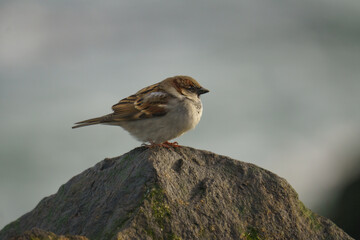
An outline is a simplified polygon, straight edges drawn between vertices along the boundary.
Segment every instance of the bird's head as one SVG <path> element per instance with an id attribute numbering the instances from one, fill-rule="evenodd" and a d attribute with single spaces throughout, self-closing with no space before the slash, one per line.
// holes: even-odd
<path id="1" fill-rule="evenodd" d="M 196 80 L 188 76 L 175 76 L 166 79 L 163 81 L 166 81 L 172 85 L 176 90 L 177 92 L 186 97 L 192 99 L 198 98 L 202 94 L 208 93 L 209 91 L 201 86 Z"/>

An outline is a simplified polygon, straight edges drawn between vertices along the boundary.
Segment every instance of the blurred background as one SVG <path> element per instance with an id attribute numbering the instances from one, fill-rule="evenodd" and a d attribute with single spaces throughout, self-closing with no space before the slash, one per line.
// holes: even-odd
<path id="1" fill-rule="evenodd" d="M 285 0 L 228 0 L 168 1 L 162 0 L 116 1 L 74 0 L 52 1 L 30 0 L 0 0 L 0 228 L 34 208 L 42 198 L 55 193 L 61 184 L 105 158 L 119 156 L 141 145 L 119 127 L 97 126 L 71 130 L 74 122 L 109 113 L 113 104 L 144 87 L 174 75 L 191 75 L 212 92 L 202 96 L 204 108 L 202 120 L 196 129 L 177 139 L 180 144 L 208 150 L 257 165 L 272 171 L 284 178 L 293 186 L 306 206 L 319 214 L 330 217 L 335 221 L 340 218 L 335 206 L 349 193 L 346 186 L 355 182 L 360 172 L 360 1 L 356 0 Z M 339 219 L 338 224 L 345 228 Z"/>

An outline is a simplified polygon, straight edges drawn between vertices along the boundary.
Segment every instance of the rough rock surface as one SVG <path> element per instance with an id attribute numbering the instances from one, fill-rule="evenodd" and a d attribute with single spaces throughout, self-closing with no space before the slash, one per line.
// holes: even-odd
<path id="1" fill-rule="evenodd" d="M 11 239 L 22 240 L 87 240 L 89 239 L 83 236 L 73 236 L 69 235 L 65 236 L 61 235 L 59 236 L 51 232 L 45 231 L 37 228 L 33 228 L 32 230 L 26 231 L 22 234 Z"/>
<path id="2" fill-rule="evenodd" d="M 352 239 L 332 222 L 310 211 L 299 200 L 297 194 L 285 180 L 270 172 L 254 165 L 235 160 L 209 152 L 185 147 L 172 149 L 160 148 L 147 149 L 142 147 L 118 157 L 104 160 L 73 178 L 68 182 L 60 187 L 57 193 L 45 198 L 31 211 L 5 227 L 0 233 L 0 239 L 21 239 L 25 231 L 35 228 L 61 235 L 67 235 L 67 239 L 71 239 L 71 235 L 80 235 L 92 240 L 99 239 L 238 239 L 277 239 L 328 239 Z"/>

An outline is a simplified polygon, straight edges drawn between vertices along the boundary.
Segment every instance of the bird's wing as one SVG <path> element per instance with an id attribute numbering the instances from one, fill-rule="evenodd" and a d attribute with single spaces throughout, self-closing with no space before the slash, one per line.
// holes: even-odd
<path id="1" fill-rule="evenodd" d="M 142 89 L 135 94 L 121 100 L 116 104 L 112 106 L 113 111 L 112 118 L 113 121 L 127 121 L 143 119 L 161 116 L 165 115 L 168 111 L 166 105 L 173 97 L 173 96 L 165 92 L 156 84 L 143 89 Z"/>

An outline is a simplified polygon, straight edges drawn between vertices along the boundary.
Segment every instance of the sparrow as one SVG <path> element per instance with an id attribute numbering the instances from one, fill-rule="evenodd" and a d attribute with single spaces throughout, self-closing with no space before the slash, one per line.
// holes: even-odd
<path id="1" fill-rule="evenodd" d="M 175 147 L 179 146 L 177 142 L 171 143 L 168 141 L 178 137 L 192 129 L 199 123 L 203 109 L 200 95 L 210 92 L 201 86 L 196 80 L 188 76 L 174 76 L 152 85 L 144 88 L 132 95 L 119 101 L 118 103 L 112 106 L 113 113 L 99 117 L 78 122 L 71 128 L 77 128 L 92 125 L 99 124 L 120 126 L 145 145 L 150 147 L 154 146 Z"/>

